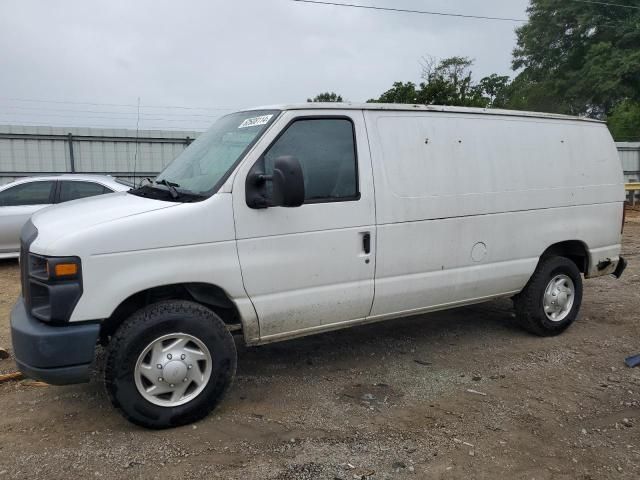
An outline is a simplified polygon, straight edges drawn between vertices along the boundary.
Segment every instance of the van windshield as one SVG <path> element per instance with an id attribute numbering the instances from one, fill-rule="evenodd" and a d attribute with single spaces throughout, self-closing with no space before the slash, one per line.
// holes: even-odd
<path id="1" fill-rule="evenodd" d="M 180 194 L 188 196 L 206 197 L 212 195 L 224 182 L 232 170 L 268 127 L 276 118 L 280 112 L 276 110 L 256 110 L 229 114 L 216 121 L 210 129 L 201 135 L 160 173 L 152 185 L 160 189 L 170 190 L 177 195 L 172 195 L 176 201 L 180 201 Z"/>

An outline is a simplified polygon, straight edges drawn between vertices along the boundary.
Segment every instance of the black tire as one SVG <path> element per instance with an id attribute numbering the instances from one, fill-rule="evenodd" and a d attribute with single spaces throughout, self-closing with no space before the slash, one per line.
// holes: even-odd
<path id="1" fill-rule="evenodd" d="M 551 336 L 560 334 L 572 324 L 578 315 L 581 304 L 583 290 L 581 274 L 574 262 L 564 257 L 554 256 L 541 259 L 535 271 L 523 291 L 514 297 L 516 317 L 522 327 L 530 332 L 540 336 Z M 572 280 L 574 287 L 574 294 L 573 305 L 565 318 L 559 321 L 554 321 L 548 318 L 544 308 L 544 295 L 548 284 L 555 276 L 562 274 L 567 276 Z"/>
<path id="2" fill-rule="evenodd" d="M 191 423 L 201 419 L 209 414 L 220 401 L 231 384 L 236 371 L 237 355 L 234 340 L 221 319 L 212 311 L 196 303 L 185 301 L 166 301 L 151 305 L 137 312 L 121 325 L 113 336 L 108 347 L 105 369 L 105 385 L 111 402 L 129 421 L 144 427 L 157 429 L 174 427 Z M 176 332 L 184 333 L 195 337 L 205 344 L 211 354 L 212 360 L 212 372 L 206 387 L 188 403 L 173 407 L 155 405 L 144 398 L 137 389 L 134 376 L 135 366 L 139 356 L 150 343 L 162 336 Z"/>

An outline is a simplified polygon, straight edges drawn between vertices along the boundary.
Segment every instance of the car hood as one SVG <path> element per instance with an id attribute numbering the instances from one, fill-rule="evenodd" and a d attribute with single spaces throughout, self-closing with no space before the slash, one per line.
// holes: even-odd
<path id="1" fill-rule="evenodd" d="M 51 243 L 64 236 L 101 224 L 157 210 L 174 207 L 180 203 L 163 201 L 141 197 L 125 192 L 118 192 L 62 203 L 36 212 L 32 217 L 32 221 L 39 233 L 38 237 L 46 237 L 46 243 Z"/>

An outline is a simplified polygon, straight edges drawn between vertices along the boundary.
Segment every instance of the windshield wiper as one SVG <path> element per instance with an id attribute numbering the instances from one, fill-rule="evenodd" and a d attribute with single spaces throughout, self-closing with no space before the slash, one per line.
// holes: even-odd
<path id="1" fill-rule="evenodd" d="M 156 184 L 163 185 L 167 187 L 173 199 L 177 199 L 180 195 L 176 188 L 180 186 L 179 184 L 162 179 L 162 180 L 153 182 Z"/>
<path id="2" fill-rule="evenodd" d="M 187 203 L 199 201 L 208 197 L 203 194 L 181 189 L 180 191 L 176 190 L 181 186 L 177 183 L 163 179 L 158 181 L 150 181 L 148 184 L 142 185 L 134 189 L 128 191 L 133 194 L 144 197 L 155 197 L 158 195 L 152 193 L 153 191 L 160 192 L 164 194 L 168 193 L 171 197 L 171 201 L 187 202 Z M 159 184 L 167 188 L 158 188 Z"/>

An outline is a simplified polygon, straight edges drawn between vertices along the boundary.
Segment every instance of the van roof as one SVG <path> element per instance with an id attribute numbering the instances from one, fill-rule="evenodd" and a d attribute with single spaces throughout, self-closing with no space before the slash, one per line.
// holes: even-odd
<path id="1" fill-rule="evenodd" d="M 373 103 L 355 103 L 347 102 L 345 103 L 333 102 L 324 103 L 320 102 L 306 102 L 308 103 L 287 104 L 275 105 L 251 108 L 246 110 L 266 110 L 270 109 L 283 110 L 357 110 L 413 111 L 436 112 L 491 115 L 502 116 L 525 117 L 579 121 L 598 123 L 605 123 L 601 121 L 589 118 L 549 113 L 510 110 L 486 108 L 481 108 L 446 106 L 431 105 L 409 104 Z"/>

